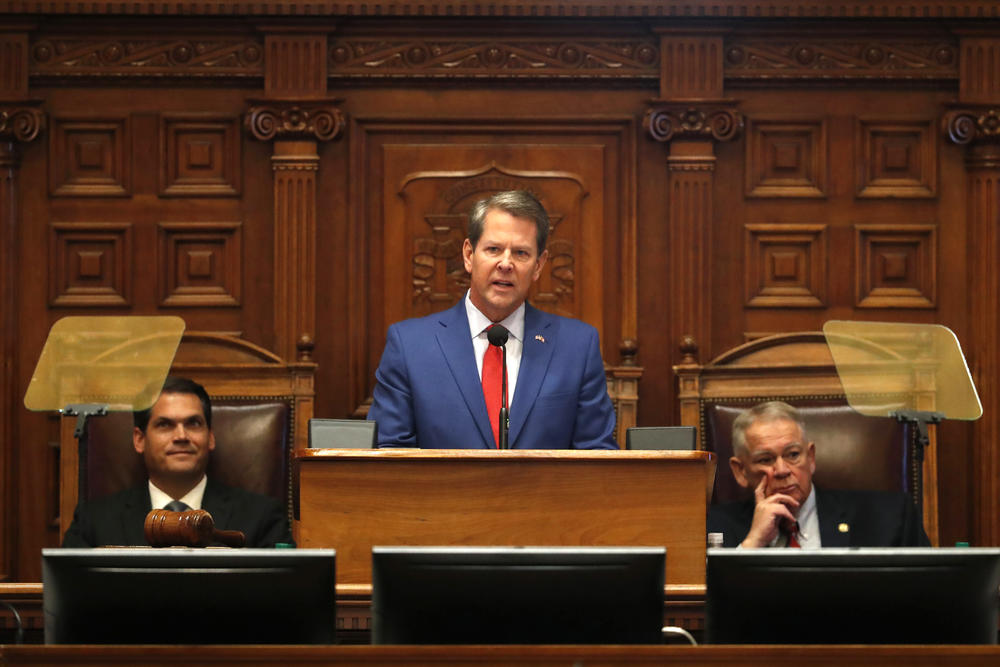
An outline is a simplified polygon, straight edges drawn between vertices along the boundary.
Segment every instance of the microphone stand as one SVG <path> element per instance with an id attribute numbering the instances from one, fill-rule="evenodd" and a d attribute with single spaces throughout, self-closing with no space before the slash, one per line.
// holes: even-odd
<path id="1" fill-rule="evenodd" d="M 502 406 L 499 413 L 499 438 L 498 449 L 509 449 L 508 439 L 509 425 L 509 412 L 507 400 L 507 376 L 506 353 L 506 346 L 501 344 L 502 358 Z"/>

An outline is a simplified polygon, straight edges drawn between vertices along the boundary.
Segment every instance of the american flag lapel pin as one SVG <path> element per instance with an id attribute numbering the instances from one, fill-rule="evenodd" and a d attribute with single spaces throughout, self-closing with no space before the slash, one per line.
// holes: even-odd
<path id="1" fill-rule="evenodd" d="M 534 335 L 535 340 L 536 340 L 542 343 L 546 343 L 545 337 L 539 334 Z"/>

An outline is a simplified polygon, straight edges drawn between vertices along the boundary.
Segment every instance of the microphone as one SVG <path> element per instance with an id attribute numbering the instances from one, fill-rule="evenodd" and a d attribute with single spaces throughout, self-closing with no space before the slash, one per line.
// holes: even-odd
<path id="1" fill-rule="evenodd" d="M 502 393 L 501 400 L 502 404 L 499 415 L 499 440 L 498 445 L 499 449 L 508 449 L 509 413 L 507 398 L 507 374 L 505 345 L 509 337 L 509 331 L 501 325 L 495 324 L 487 330 L 487 337 L 490 344 L 501 348 L 502 354 Z"/>

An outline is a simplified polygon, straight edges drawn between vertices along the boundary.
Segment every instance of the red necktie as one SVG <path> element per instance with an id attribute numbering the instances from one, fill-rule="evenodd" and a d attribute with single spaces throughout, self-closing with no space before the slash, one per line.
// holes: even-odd
<path id="1" fill-rule="evenodd" d="M 488 345 L 483 358 L 482 371 L 482 384 L 485 401 L 494 437 L 495 446 L 499 449 L 499 412 L 502 405 L 502 352 L 499 346 Z M 491 325 L 487 329 L 495 325 Z"/>
<path id="2" fill-rule="evenodd" d="M 798 528 L 797 522 L 792 524 L 791 528 L 789 532 L 789 538 L 787 546 L 789 548 L 802 548 L 797 538 L 799 533 Z"/>

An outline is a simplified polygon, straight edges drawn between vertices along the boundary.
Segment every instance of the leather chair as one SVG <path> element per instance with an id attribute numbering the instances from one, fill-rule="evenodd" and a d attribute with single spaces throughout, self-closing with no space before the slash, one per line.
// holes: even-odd
<path id="1" fill-rule="evenodd" d="M 249 342 L 224 335 L 189 333 L 184 335 L 171 368 L 171 374 L 188 377 L 202 384 L 212 398 L 216 448 L 210 458 L 208 474 L 223 483 L 274 497 L 287 506 L 291 515 L 294 492 L 290 466 L 293 449 L 307 447 L 308 425 L 313 409 L 313 378 L 316 365 L 308 360 L 311 344 L 300 345 L 300 360 L 290 363 Z M 113 412 L 89 419 L 87 444 L 83 461 L 73 434 L 74 419 L 63 419 L 60 448 L 60 539 L 71 521 L 78 498 L 92 499 L 143 483 L 147 478 L 141 458 L 134 450 L 132 443 L 132 412 Z"/>
<path id="2" fill-rule="evenodd" d="M 937 543 L 936 431 L 931 432 L 931 444 L 925 452 L 922 471 L 916 451 L 915 428 L 886 417 L 865 417 L 849 406 L 823 334 L 815 331 L 768 336 L 730 349 L 703 366 L 696 361 L 697 347 L 689 339 L 682 348 L 684 359 L 673 369 L 678 378 L 681 424 L 699 427 L 699 448 L 719 455 L 712 502 L 725 502 L 745 498 L 750 492 L 739 487 L 727 463 L 732 454 L 731 425 L 741 411 L 766 400 L 782 400 L 798 407 L 805 422 L 807 439 L 816 443 L 817 459 L 816 484 L 830 488 L 889 490 L 907 492 L 923 512 L 925 528 L 933 544 Z M 917 399 L 912 378 L 890 372 L 875 398 L 891 409 L 912 406 Z M 893 353 L 874 344 L 861 342 L 857 354 L 891 365 Z"/>

